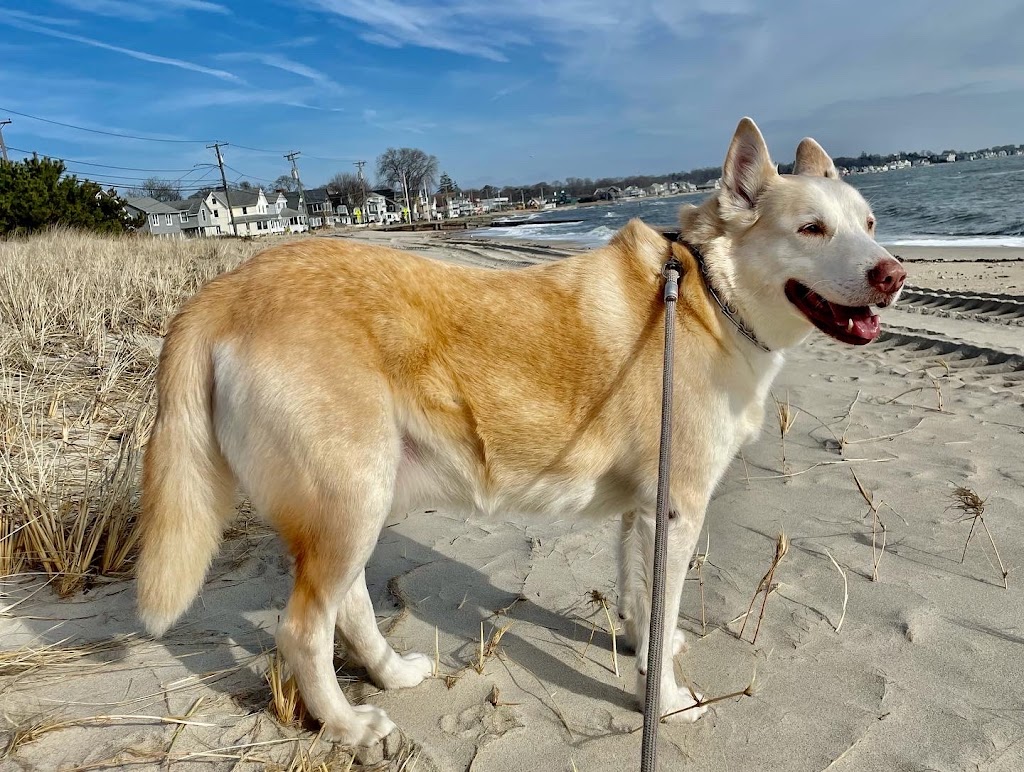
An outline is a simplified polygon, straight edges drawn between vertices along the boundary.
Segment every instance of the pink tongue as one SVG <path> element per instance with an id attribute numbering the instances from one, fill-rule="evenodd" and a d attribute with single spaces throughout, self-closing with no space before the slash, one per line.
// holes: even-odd
<path id="1" fill-rule="evenodd" d="M 863 339 L 874 339 L 880 332 L 880 320 L 878 316 L 863 308 L 866 313 L 859 313 L 851 317 L 846 311 L 855 309 L 849 309 L 829 303 L 829 307 L 832 312 L 834 323 L 839 327 Z M 853 323 L 852 328 L 848 328 L 848 322 L 852 317 Z"/>
<path id="2" fill-rule="evenodd" d="M 859 337 L 867 339 L 872 339 L 877 337 L 880 331 L 880 321 L 878 316 L 873 314 L 866 317 L 861 317 L 853 319 L 853 332 Z"/>

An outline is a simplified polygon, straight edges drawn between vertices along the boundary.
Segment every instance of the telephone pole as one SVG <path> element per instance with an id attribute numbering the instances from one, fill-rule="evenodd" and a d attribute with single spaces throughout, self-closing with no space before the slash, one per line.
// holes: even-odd
<path id="1" fill-rule="evenodd" d="M 295 159 L 300 155 L 300 151 L 294 151 L 283 156 L 291 163 L 292 169 L 292 176 L 296 181 L 300 195 L 299 203 L 300 213 L 306 215 L 307 221 L 307 228 L 311 229 L 305 202 L 305 196 L 300 177 L 298 168 Z"/>
<path id="2" fill-rule="evenodd" d="M 361 218 L 365 224 L 366 221 L 366 213 L 365 209 L 366 203 L 366 187 L 363 175 L 363 168 L 366 163 L 363 159 L 352 163 L 358 168 L 358 177 L 360 182 L 361 196 L 362 198 L 360 206 Z"/>
<path id="3" fill-rule="evenodd" d="M 238 235 L 233 214 L 228 187 L 225 176 L 223 159 L 220 149 L 222 145 L 227 145 L 227 143 L 213 143 L 215 144 L 205 146 L 208 148 L 214 148 L 216 153 L 217 160 L 223 184 L 230 222 L 232 235 Z"/>
<path id="4" fill-rule="evenodd" d="M 3 127 L 12 123 L 11 119 L 6 119 L 0 122 L 0 152 L 2 152 L 2 158 L 4 162 L 8 162 L 9 160 L 5 143 L 3 137 L 2 130 L 3 132 Z"/>

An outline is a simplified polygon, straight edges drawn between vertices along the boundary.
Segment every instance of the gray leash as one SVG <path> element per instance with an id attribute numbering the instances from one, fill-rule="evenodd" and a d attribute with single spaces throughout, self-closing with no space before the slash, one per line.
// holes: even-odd
<path id="1" fill-rule="evenodd" d="M 668 503 L 670 468 L 675 312 L 679 292 L 680 264 L 671 253 L 664 267 L 665 335 L 661 429 L 656 507 L 656 521 L 650 624 L 646 678 L 643 735 L 641 757 L 641 772 L 655 772 L 657 752 L 656 746 L 658 726 L 660 722 L 660 685 L 662 666 L 662 650 L 664 642 L 664 605 L 667 550 Z"/>

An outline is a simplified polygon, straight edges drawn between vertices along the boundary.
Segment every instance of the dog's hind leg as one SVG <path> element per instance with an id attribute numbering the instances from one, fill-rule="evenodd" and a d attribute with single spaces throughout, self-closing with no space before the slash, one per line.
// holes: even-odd
<path id="1" fill-rule="evenodd" d="M 339 612 L 349 594 L 365 587 L 362 577 L 363 566 L 372 551 L 377 533 L 376 529 L 362 544 L 345 544 L 343 549 L 332 548 L 330 533 L 319 532 L 300 542 L 297 550 L 293 534 L 283 533 L 296 558 L 295 586 L 287 607 L 285 617 L 277 632 L 277 645 L 294 676 L 307 710 L 323 724 L 324 737 L 350 745 L 372 745 L 396 728 L 382 709 L 369 705 L 351 706 L 340 687 L 334 669 L 334 645 L 335 627 Z M 316 524 L 326 522 L 321 517 Z"/>
<path id="2" fill-rule="evenodd" d="M 336 624 L 353 619 L 377 633 L 362 574 L 390 508 L 391 485 L 386 482 L 393 469 L 386 453 L 369 450 L 360 456 L 348 454 L 346 463 L 325 463 L 323 478 L 317 479 L 310 474 L 289 476 L 294 481 L 288 492 L 290 505 L 275 509 L 272 517 L 295 558 L 295 585 L 285 617 L 277 632 L 278 646 L 293 674 L 308 711 L 322 723 L 325 738 L 353 745 L 371 745 L 391 732 L 395 727 L 383 710 L 370 705 L 350 706 L 336 679 L 334 664 L 334 644 Z M 365 609 L 353 612 L 361 598 L 365 598 Z M 365 656 L 361 638 L 356 654 Z M 372 447 L 388 446 L 384 437 Z"/>
<path id="3" fill-rule="evenodd" d="M 619 547 L 619 615 L 624 623 L 627 646 L 636 651 L 637 641 L 646 641 L 648 631 L 638 631 L 638 619 L 642 617 L 649 620 L 649 612 L 643 610 L 650 601 L 649 568 L 645 555 L 653 555 L 654 545 L 653 520 L 644 520 L 635 510 L 622 514 Z M 682 653 L 685 649 L 685 632 L 675 624 L 672 628 L 672 651 L 674 656 Z M 646 645 L 639 663 L 642 673 L 646 672 Z"/>
<path id="4" fill-rule="evenodd" d="M 382 688 L 391 689 L 415 686 L 432 674 L 433 666 L 431 659 L 426 655 L 414 652 L 399 656 L 379 631 L 365 581 L 365 572 L 360 572 L 339 605 L 337 616 L 337 629 L 346 642 L 353 658 L 364 666 L 375 683 Z"/>

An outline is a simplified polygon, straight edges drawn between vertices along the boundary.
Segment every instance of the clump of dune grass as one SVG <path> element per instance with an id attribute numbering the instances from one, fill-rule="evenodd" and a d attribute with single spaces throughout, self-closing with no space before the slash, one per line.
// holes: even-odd
<path id="1" fill-rule="evenodd" d="M 279 652 L 275 649 L 269 656 L 268 667 L 264 677 L 268 684 L 271 692 L 271 698 L 268 709 L 275 719 L 284 726 L 288 726 L 301 723 L 305 719 L 306 712 L 296 683 L 293 677 L 285 674 L 285 663 Z"/>
<path id="2" fill-rule="evenodd" d="M 37 570 L 51 576 L 56 591 L 64 596 L 83 588 L 92 576 L 126 574 L 135 547 L 139 465 L 155 409 L 154 378 L 161 337 L 175 311 L 208 280 L 236 266 L 270 243 L 229 239 L 165 240 L 134 236 L 101 236 L 62 228 L 29 237 L 0 240 L 0 577 Z"/>
<path id="3" fill-rule="evenodd" d="M 479 674 L 483 674 L 486 663 L 488 660 L 498 654 L 500 642 L 505 633 L 512 627 L 513 622 L 499 626 L 493 626 L 490 636 L 485 638 L 484 629 L 484 622 L 480 621 L 480 634 L 477 660 L 472 665 L 473 669 Z"/>
<path id="4" fill-rule="evenodd" d="M 782 460 L 782 471 L 785 475 L 787 469 L 786 446 L 786 437 L 792 428 L 800 412 L 791 406 L 788 393 L 784 404 L 773 394 L 773 400 L 775 404 L 780 433 Z"/>
<path id="5" fill-rule="evenodd" d="M 1007 577 L 1008 572 L 1001 560 L 995 541 L 984 519 L 986 508 L 986 501 L 971 489 L 964 486 L 956 486 L 950 495 L 953 500 L 952 508 L 959 510 L 962 514 L 957 522 L 971 521 L 971 528 L 968 535 L 960 562 L 963 563 L 966 557 L 967 549 L 978 525 L 984 529 L 989 539 L 998 564 L 1004 589 L 1008 589 Z"/>
<path id="6" fill-rule="evenodd" d="M 743 622 L 738 636 L 742 641 L 746 625 L 749 620 L 754 604 L 758 596 L 763 593 L 763 598 L 758 619 L 751 642 L 755 644 L 765 612 L 767 600 L 772 588 L 772 581 L 776 569 L 788 552 L 790 543 L 786 533 L 782 532 L 777 535 L 773 560 L 768 570 L 759 582 L 746 613 L 743 617 Z"/>

